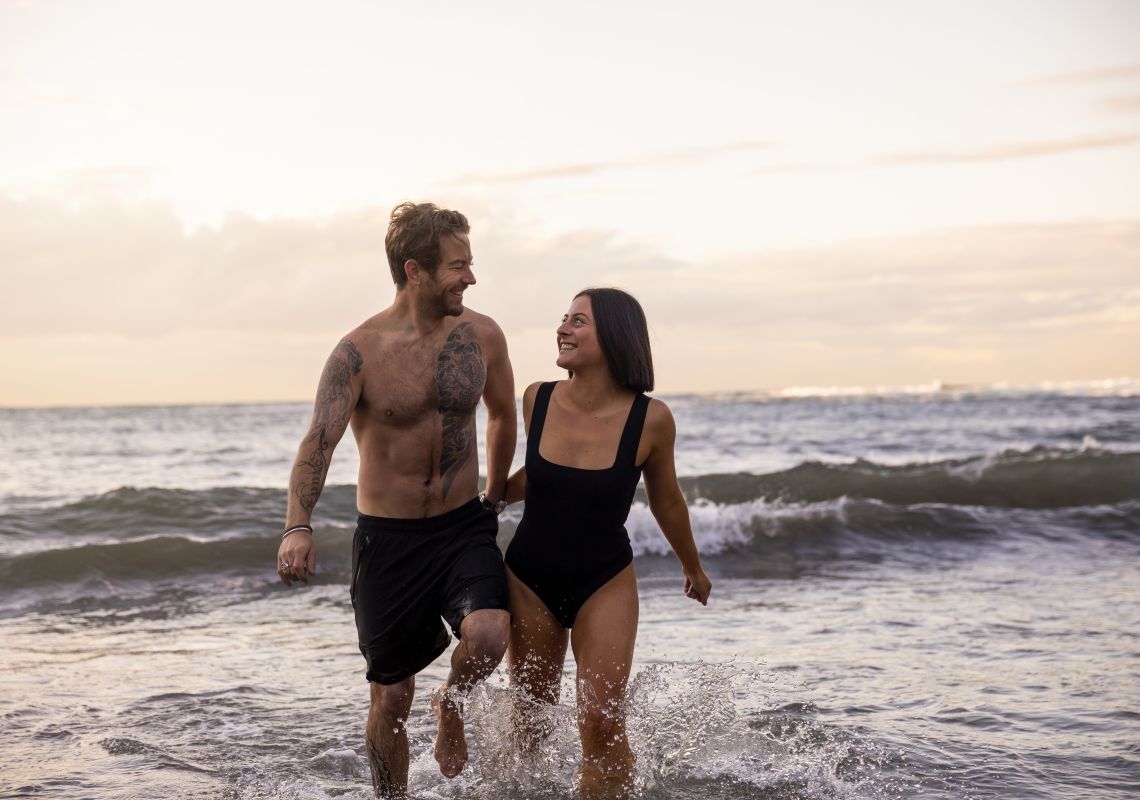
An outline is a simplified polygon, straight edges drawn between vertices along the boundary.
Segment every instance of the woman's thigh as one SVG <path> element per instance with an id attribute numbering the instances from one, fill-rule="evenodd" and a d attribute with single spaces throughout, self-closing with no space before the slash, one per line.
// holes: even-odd
<path id="1" fill-rule="evenodd" d="M 508 654 L 508 668 L 512 684 L 519 685 L 535 698 L 550 703 L 557 703 L 569 632 L 560 625 L 536 594 L 507 568 L 507 575 L 511 609 L 511 633 Z"/>
<path id="2" fill-rule="evenodd" d="M 571 636 L 571 643 L 576 661 L 580 712 L 589 710 L 591 705 L 596 703 L 599 710 L 612 711 L 620 704 L 631 669 L 637 628 L 639 607 L 634 566 L 630 565 L 604 585 L 587 600 L 578 613 Z"/>

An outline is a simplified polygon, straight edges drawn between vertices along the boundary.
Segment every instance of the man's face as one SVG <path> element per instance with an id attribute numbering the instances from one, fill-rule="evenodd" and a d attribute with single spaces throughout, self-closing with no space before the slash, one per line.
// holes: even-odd
<path id="1" fill-rule="evenodd" d="M 439 260 L 434 275 L 428 274 L 423 287 L 426 301 L 432 305 L 437 305 L 442 315 L 457 316 L 463 312 L 463 293 L 467 287 L 475 284 L 476 280 L 473 273 L 473 260 L 469 238 L 466 234 L 458 233 L 453 235 L 447 235 L 441 238 Z"/>

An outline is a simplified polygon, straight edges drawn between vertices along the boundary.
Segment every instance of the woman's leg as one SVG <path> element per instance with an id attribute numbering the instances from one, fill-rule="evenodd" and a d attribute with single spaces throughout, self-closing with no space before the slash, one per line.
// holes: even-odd
<path id="1" fill-rule="evenodd" d="M 583 750 L 579 792 L 582 800 L 609 800 L 628 797 L 632 784 L 634 758 L 627 741 L 623 704 L 633 656 L 639 610 L 635 572 L 632 563 L 592 595 L 580 609 L 572 629 L 571 642 L 577 665 L 578 721 Z"/>
<path id="2" fill-rule="evenodd" d="M 533 701 L 553 705 L 558 702 L 562 672 L 568 638 L 567 630 L 560 625 L 536 594 L 507 568 L 507 573 L 511 612 L 511 631 L 508 652 L 508 669 L 511 685 L 521 688 L 531 700 L 520 697 L 516 700 L 515 729 L 520 747 L 527 752 L 534 752 L 549 733 L 549 717 L 535 712 Z"/>

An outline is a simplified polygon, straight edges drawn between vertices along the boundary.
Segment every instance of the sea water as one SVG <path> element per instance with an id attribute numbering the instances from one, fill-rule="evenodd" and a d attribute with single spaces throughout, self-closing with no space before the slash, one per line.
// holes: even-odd
<path id="1" fill-rule="evenodd" d="M 1125 380 L 1051 387 L 917 387 L 904 391 L 825 391 L 665 397 L 678 421 L 677 463 L 700 550 L 715 588 L 707 608 L 683 597 L 681 573 L 640 494 L 628 519 L 641 595 L 641 620 L 627 706 L 638 796 L 645 798 L 1133 798 L 1140 790 L 1140 382 Z M 72 798 L 366 798 L 371 794 L 362 730 L 369 699 L 347 594 L 357 455 L 350 436 L 341 442 L 316 516 L 319 574 L 309 587 L 288 589 L 275 579 L 274 564 L 290 462 L 308 421 L 306 404 L 0 410 L 0 710 L 0 795 Z M 548 710 L 551 734 L 538 754 L 523 756 L 513 744 L 510 711 L 516 699 L 501 668 L 466 701 L 471 763 L 455 781 L 442 778 L 432 757 L 434 727 L 427 696 L 446 677 L 446 655 L 420 675 L 409 725 L 412 796 L 432 798 L 571 798 L 578 757 L 570 660 L 559 706 Z M 503 515 L 499 544 L 508 542 L 521 513 L 516 506 Z"/>

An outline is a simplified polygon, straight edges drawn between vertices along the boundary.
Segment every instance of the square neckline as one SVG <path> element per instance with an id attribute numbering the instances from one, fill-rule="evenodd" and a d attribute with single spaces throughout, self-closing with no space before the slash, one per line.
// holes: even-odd
<path id="1" fill-rule="evenodd" d="M 583 468 L 566 465 L 551 461 L 541 454 L 542 435 L 545 431 L 546 424 L 549 414 L 549 407 L 554 391 L 563 381 L 555 381 L 547 399 L 542 427 L 539 433 L 539 440 L 536 444 L 535 451 L 537 456 L 548 465 L 564 469 L 585 472 L 599 473 L 611 471 L 619 467 L 619 462 L 622 452 L 622 444 L 638 398 L 637 394 L 635 394 L 626 415 L 613 460 L 611 466 L 600 468 Z M 636 462 L 636 451 L 632 461 Z M 634 467 L 640 469 L 635 463 Z"/>

